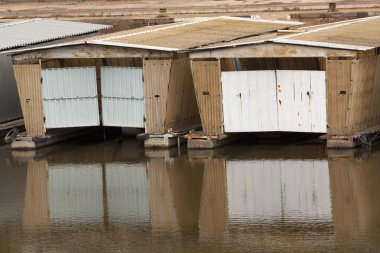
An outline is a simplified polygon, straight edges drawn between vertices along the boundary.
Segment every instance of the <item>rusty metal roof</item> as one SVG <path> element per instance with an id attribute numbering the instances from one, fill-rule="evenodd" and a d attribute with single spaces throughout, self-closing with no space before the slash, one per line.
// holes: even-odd
<path id="1" fill-rule="evenodd" d="M 106 45 L 138 47 L 152 49 L 176 51 L 191 49 L 211 45 L 215 43 L 229 42 L 234 40 L 251 36 L 259 35 L 302 24 L 301 22 L 278 21 L 241 18 L 223 17 L 218 17 L 192 22 L 171 24 L 158 27 L 153 27 L 110 34 L 96 38 L 87 41 L 87 43 L 102 44 Z"/>
<path id="2" fill-rule="evenodd" d="M 296 34 L 272 40 L 272 41 L 280 43 L 294 44 L 314 46 L 335 48 L 357 50 L 368 50 L 373 48 L 380 47 L 380 16 L 354 20 L 350 22 L 342 22 L 335 24 L 327 25 L 319 27 L 315 27 L 307 31 L 300 34 Z"/>

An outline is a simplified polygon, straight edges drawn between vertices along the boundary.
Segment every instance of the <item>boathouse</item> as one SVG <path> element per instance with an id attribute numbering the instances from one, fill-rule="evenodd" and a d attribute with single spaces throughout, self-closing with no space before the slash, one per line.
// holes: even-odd
<path id="1" fill-rule="evenodd" d="M 13 57 L 15 74 L 25 119 L 27 137 L 45 137 L 50 138 L 56 129 L 72 129 L 80 127 L 102 126 L 143 129 L 150 136 L 145 142 L 145 146 L 170 146 L 176 143 L 175 135 L 180 135 L 201 125 L 194 87 L 188 50 L 200 47 L 268 33 L 301 24 L 296 22 L 261 20 L 225 17 L 217 17 L 188 22 L 148 27 L 114 33 L 75 42 L 58 45 L 36 48 L 26 51 L 16 52 Z M 225 68 L 229 68 L 230 61 L 219 61 Z"/>
<path id="2" fill-rule="evenodd" d="M 300 28 L 289 31 L 281 31 L 263 36 L 252 37 L 193 50 L 190 54 L 196 95 L 202 123 L 203 132 L 189 137 L 194 140 L 188 143 L 190 147 L 216 147 L 218 141 L 233 133 L 260 132 L 292 132 L 319 133 L 327 138 L 327 147 L 352 147 L 361 142 L 367 145 L 380 129 L 380 61 L 379 53 L 380 41 L 380 16 L 330 24 Z M 227 70 L 222 67 L 224 61 L 232 62 L 232 68 Z M 208 140 L 203 142 L 195 139 L 199 137 Z"/>
<path id="3" fill-rule="evenodd" d="M 0 131 L 8 129 L 17 126 L 22 125 L 22 112 L 13 71 L 11 58 L 8 54 L 10 50 L 17 48 L 25 47 L 37 44 L 55 43 L 75 38 L 76 40 L 89 34 L 93 34 L 103 29 L 110 28 L 110 26 L 77 22 L 66 21 L 45 19 L 33 19 L 20 22 L 16 22 L 0 24 L 0 91 Z"/>

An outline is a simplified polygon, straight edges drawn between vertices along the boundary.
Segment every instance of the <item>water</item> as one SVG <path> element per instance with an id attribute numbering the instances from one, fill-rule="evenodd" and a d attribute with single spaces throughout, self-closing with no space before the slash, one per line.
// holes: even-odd
<path id="1" fill-rule="evenodd" d="M 370 153 L 363 153 L 360 149 L 355 151 L 326 151 L 322 145 L 280 146 L 237 144 L 211 151 L 187 151 L 182 147 L 180 154 L 177 149 L 162 151 L 145 151 L 141 144 L 133 140 L 114 140 L 103 143 L 82 140 L 55 146 L 35 152 L 12 152 L 6 147 L 0 147 L 0 252 L 380 252 L 380 151 L 376 148 Z"/>

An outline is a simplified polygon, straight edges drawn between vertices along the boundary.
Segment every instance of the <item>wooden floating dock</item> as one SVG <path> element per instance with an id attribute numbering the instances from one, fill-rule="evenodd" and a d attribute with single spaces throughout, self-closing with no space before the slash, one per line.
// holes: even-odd
<path id="1" fill-rule="evenodd" d="M 98 129 L 94 128 L 88 129 L 90 128 L 82 129 L 73 130 L 57 131 L 53 133 L 49 133 L 42 137 L 35 137 L 27 136 L 25 132 L 18 135 L 15 140 L 11 144 L 11 148 L 14 150 L 31 150 L 40 148 L 55 144 L 57 143 L 66 141 L 90 134 L 95 133 Z"/>
<path id="2" fill-rule="evenodd" d="M 235 141 L 242 137 L 239 137 L 241 136 L 223 134 L 223 135 L 216 136 L 204 135 L 203 132 L 192 132 L 184 136 L 187 140 L 187 148 L 190 149 L 213 149 L 227 144 Z"/>
<path id="3" fill-rule="evenodd" d="M 372 143 L 380 139 L 380 126 L 376 127 L 370 128 L 364 130 L 355 132 L 351 134 L 345 135 L 326 135 L 327 144 L 327 148 L 335 148 L 340 149 L 349 148 L 353 148 L 357 147 L 361 145 L 365 147 L 369 147 L 373 144 Z"/>

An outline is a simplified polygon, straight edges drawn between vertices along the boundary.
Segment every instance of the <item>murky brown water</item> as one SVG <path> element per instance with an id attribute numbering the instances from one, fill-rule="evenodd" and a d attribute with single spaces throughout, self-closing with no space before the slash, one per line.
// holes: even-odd
<path id="1" fill-rule="evenodd" d="M 376 148 L 369 155 L 350 151 L 326 152 L 323 146 L 265 146 L 237 144 L 213 151 L 186 151 L 183 147 L 179 155 L 177 149 L 166 151 L 145 151 L 137 141 L 126 140 L 100 143 L 82 141 L 59 145 L 36 152 L 12 152 L 6 147 L 0 147 L 0 252 L 240 252 L 380 252 L 380 152 Z"/>

